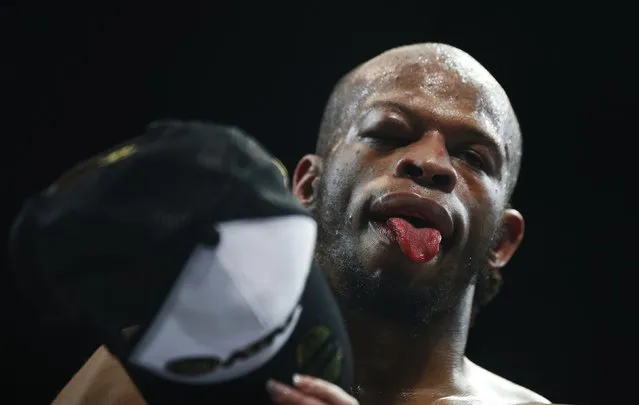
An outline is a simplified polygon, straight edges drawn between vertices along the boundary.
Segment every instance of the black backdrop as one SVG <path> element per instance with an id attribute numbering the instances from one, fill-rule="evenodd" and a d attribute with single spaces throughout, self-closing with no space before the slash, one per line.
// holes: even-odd
<path id="1" fill-rule="evenodd" d="M 251 9 L 228 15 L 210 6 L 111 6 L 96 10 L 25 4 L 7 11 L 3 35 L 8 63 L 4 66 L 6 121 L 14 125 L 3 147 L 3 199 L 7 205 L 2 224 L 7 229 L 25 197 L 45 186 L 77 161 L 140 133 L 149 120 L 168 117 L 205 119 L 238 125 L 254 135 L 292 170 L 299 156 L 312 150 L 324 102 L 338 77 L 359 63 L 390 47 L 414 42 L 439 41 L 458 46 L 479 59 L 505 87 L 520 118 L 524 136 L 524 164 L 514 202 L 528 220 L 524 244 L 504 273 L 505 287 L 499 296 L 480 316 L 470 335 L 469 358 L 493 371 L 541 393 L 557 402 L 590 404 L 593 386 L 591 303 L 592 276 L 596 263 L 577 248 L 577 238 L 588 229 L 577 221 L 578 194 L 582 185 L 586 138 L 605 136 L 600 129 L 618 118 L 606 95 L 619 90 L 612 79 L 590 81 L 586 92 L 579 79 L 585 65 L 577 45 L 584 42 L 583 34 L 556 14 L 528 10 L 473 11 L 459 17 L 458 10 L 438 10 L 429 5 L 410 11 L 418 17 L 400 25 L 404 30 L 392 31 L 385 21 L 396 17 L 391 10 L 365 25 L 367 30 L 338 31 L 336 21 L 307 10 L 306 19 L 286 17 L 287 10 L 269 10 L 280 17 L 276 20 Z M 14 353 L 4 366 L 13 377 L 22 403 L 47 403 L 98 344 L 91 333 L 71 324 L 46 325 L 37 319 L 37 307 L 26 302 L 7 279 L 3 286 L 8 343 L 2 346 Z"/>

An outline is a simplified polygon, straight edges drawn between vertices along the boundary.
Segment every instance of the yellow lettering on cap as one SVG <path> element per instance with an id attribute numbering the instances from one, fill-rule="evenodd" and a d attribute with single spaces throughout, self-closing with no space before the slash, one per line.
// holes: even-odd
<path id="1" fill-rule="evenodd" d="M 280 172 L 282 176 L 285 187 L 288 187 L 289 181 L 288 171 L 287 170 L 283 163 L 278 159 L 274 157 L 273 156 L 272 161 L 273 163 Z"/>
<path id="2" fill-rule="evenodd" d="M 100 165 L 104 166 L 109 165 L 115 163 L 132 155 L 137 151 L 136 145 L 132 144 L 121 147 L 116 150 L 111 152 L 105 156 L 100 159 Z"/>

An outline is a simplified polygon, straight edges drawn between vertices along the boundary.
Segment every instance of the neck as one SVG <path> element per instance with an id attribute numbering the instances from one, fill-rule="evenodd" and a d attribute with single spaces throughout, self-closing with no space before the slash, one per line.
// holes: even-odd
<path id="1" fill-rule="evenodd" d="M 354 313 L 344 313 L 354 352 L 357 391 L 363 403 L 396 403 L 408 401 L 412 395 L 440 397 L 455 394 L 464 390 L 464 357 L 474 293 L 474 286 L 470 286 L 463 294 L 457 305 L 445 313 L 436 315 L 426 324 L 417 329 L 410 330 L 397 325 L 388 320 L 382 320 L 370 314 Z"/>

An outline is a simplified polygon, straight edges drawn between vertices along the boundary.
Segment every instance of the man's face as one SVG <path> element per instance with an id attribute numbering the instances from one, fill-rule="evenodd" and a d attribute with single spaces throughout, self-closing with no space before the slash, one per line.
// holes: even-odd
<path id="1" fill-rule="evenodd" d="M 488 264 L 489 253 L 498 241 L 497 236 L 506 200 L 509 162 L 507 121 L 510 113 L 508 100 L 492 79 L 447 55 L 412 56 L 399 54 L 375 59 L 362 67 L 355 79 L 352 105 L 340 126 L 340 134 L 326 159 L 314 187 L 315 199 L 311 207 L 319 224 L 317 255 L 343 305 L 384 313 L 392 319 L 421 323 L 433 312 L 445 311 L 467 290 L 479 268 Z"/>

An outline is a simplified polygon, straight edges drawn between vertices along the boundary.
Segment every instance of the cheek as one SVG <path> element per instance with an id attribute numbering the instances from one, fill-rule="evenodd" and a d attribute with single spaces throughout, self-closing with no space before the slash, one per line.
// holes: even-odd
<path id="1" fill-rule="evenodd" d="M 323 182 L 324 192 L 330 203 L 341 206 L 347 204 L 353 191 L 362 180 L 363 174 L 361 160 L 362 154 L 359 149 L 343 149 L 335 153 L 332 158 L 328 161 L 324 171 Z"/>
<path id="2" fill-rule="evenodd" d="M 463 205 L 467 208 L 469 225 L 469 232 L 471 238 L 488 236 L 495 231 L 496 225 L 499 221 L 504 207 L 504 194 L 499 184 L 489 179 L 466 175 L 461 177 L 457 187 L 457 194 Z"/>
<path id="3" fill-rule="evenodd" d="M 464 167 L 457 167 L 458 182 L 456 186 L 456 192 L 469 208 L 476 207 L 484 210 L 487 212 L 498 209 L 504 205 L 505 188 L 504 184 L 494 178 L 482 173 L 475 172 L 468 168 Z"/>

